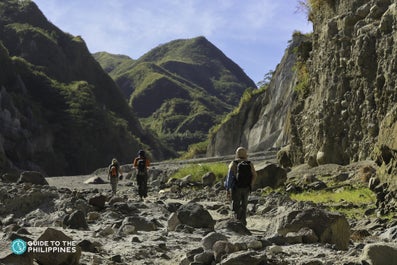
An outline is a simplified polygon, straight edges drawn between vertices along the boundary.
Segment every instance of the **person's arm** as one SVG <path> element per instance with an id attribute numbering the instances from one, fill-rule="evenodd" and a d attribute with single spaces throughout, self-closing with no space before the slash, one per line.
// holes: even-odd
<path id="1" fill-rule="evenodd" d="M 148 170 L 150 165 L 150 161 L 147 157 L 145 160 L 146 160 L 146 169 Z"/>

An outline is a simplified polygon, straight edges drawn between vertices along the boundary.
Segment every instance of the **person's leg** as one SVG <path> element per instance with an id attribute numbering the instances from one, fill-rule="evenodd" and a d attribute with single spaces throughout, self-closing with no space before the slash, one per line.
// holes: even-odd
<path id="1" fill-rule="evenodd" d="M 241 189 L 241 199 L 240 212 L 240 216 L 239 220 L 245 225 L 247 224 L 246 220 L 247 210 L 248 200 L 249 192 L 249 188 L 243 188 L 245 189 Z"/>
<path id="2" fill-rule="evenodd" d="M 148 178 L 147 174 L 145 174 L 143 180 L 143 190 L 142 188 L 143 192 L 143 197 L 146 198 L 147 196 L 147 189 L 148 191 L 147 184 Z"/>
<path id="3" fill-rule="evenodd" d="M 139 174 L 137 176 L 138 193 L 138 194 L 140 197 L 141 200 L 143 196 L 143 176 Z"/>
<path id="4" fill-rule="evenodd" d="M 117 178 L 113 177 L 112 176 L 110 180 L 112 189 L 112 194 L 115 195 L 117 191 Z"/>
<path id="5" fill-rule="evenodd" d="M 240 219 L 241 212 L 240 214 L 241 208 L 241 193 L 239 188 L 236 188 L 232 190 L 232 209 L 234 213 L 234 217 L 237 219 Z"/>

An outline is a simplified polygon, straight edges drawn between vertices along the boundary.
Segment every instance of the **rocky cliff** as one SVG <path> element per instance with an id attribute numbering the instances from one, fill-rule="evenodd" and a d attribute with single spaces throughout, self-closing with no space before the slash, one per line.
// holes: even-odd
<path id="1" fill-rule="evenodd" d="M 296 139 L 291 143 L 300 150 L 294 160 L 301 163 L 304 158 L 321 156 L 321 163 L 338 163 L 345 164 L 349 162 L 370 158 L 378 139 L 378 135 L 382 134 L 380 126 L 387 113 L 396 105 L 397 99 L 396 87 L 397 67 L 397 50 L 396 41 L 397 15 L 396 2 L 384 0 L 375 1 L 350 0 L 346 1 L 321 1 L 321 5 L 313 6 L 311 10 L 310 17 L 313 23 L 313 49 L 307 64 L 310 75 L 307 97 L 302 97 L 295 105 L 291 119 L 293 126 L 291 132 L 291 138 Z M 392 133 L 389 137 L 396 138 Z"/>
<path id="2" fill-rule="evenodd" d="M 389 160 L 395 156 L 395 140 L 397 89 L 396 83 L 397 71 L 397 48 L 396 44 L 397 10 L 395 1 L 381 0 L 371 1 L 357 0 L 337 1 L 307 1 L 310 5 L 309 19 L 313 22 L 313 32 L 310 37 L 312 44 L 305 49 L 310 53 L 304 52 L 295 65 L 280 63 L 269 87 L 263 94 L 252 98 L 247 107 L 227 123 L 222 126 L 212 138 L 208 154 L 218 154 L 231 153 L 237 145 L 246 145 L 252 153 L 273 146 L 287 144 L 291 146 L 291 160 L 295 164 L 311 161 L 318 163 L 331 163 L 346 164 L 353 161 L 373 158 L 374 150 L 383 150 L 380 160 Z M 283 93 L 281 97 L 272 96 L 273 111 L 263 116 L 270 107 L 266 97 L 284 89 L 287 93 Z M 294 87 L 296 92 L 296 97 L 289 95 Z M 260 145 L 267 139 L 272 139 L 269 143 Z M 250 120 L 248 113 L 252 113 L 255 118 Z M 291 71 L 295 73 L 295 78 L 281 78 L 294 75 Z M 292 50 L 287 49 L 285 59 Z M 226 137 L 228 131 L 231 135 Z"/>
<path id="3" fill-rule="evenodd" d="M 208 156 L 233 154 L 237 146 L 246 146 L 252 152 L 262 151 L 274 147 L 279 147 L 288 144 L 288 128 L 291 104 L 296 100 L 297 94 L 294 88 L 297 82 L 297 75 L 294 68 L 300 53 L 301 47 L 310 46 L 311 42 L 308 37 L 298 33 L 296 33 L 285 52 L 285 54 L 275 71 L 269 85 L 261 93 L 254 93 L 250 100 L 243 102 L 238 112 L 225 121 L 210 137 L 210 143 L 207 150 Z"/>

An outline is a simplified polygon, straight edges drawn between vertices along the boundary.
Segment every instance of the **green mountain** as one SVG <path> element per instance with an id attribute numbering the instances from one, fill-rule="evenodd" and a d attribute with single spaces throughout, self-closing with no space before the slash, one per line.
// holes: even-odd
<path id="1" fill-rule="evenodd" d="M 0 174 L 13 168 L 17 170 L 28 169 L 42 170 L 50 175 L 73 174 L 82 174 L 107 165 L 113 156 L 124 162 L 130 162 L 139 148 L 145 148 L 153 155 L 152 159 L 163 159 L 172 155 L 155 137 L 144 130 L 119 88 L 91 55 L 82 39 L 63 32 L 48 21 L 33 1 L 5 0 L 0 3 Z"/>
<path id="2" fill-rule="evenodd" d="M 227 57 L 203 36 L 191 39 L 175 40 L 155 48 L 136 60 L 125 57 L 103 53 L 93 55 L 119 86 L 142 123 L 146 127 L 155 132 L 169 146 L 178 151 L 183 151 L 187 149 L 188 145 L 205 140 L 211 127 L 220 122 L 224 115 L 232 110 L 238 103 L 244 91 L 248 88 L 256 87 L 254 83 L 243 71 L 240 67 Z"/>

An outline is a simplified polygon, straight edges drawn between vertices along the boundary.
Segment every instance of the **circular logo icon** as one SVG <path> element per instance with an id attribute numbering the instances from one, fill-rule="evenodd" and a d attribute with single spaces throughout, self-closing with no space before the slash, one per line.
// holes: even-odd
<path id="1" fill-rule="evenodd" d="M 13 253 L 17 255 L 21 255 L 26 252 L 27 248 L 27 245 L 25 241 L 21 239 L 16 239 L 12 241 L 11 245 L 11 249 Z"/>

